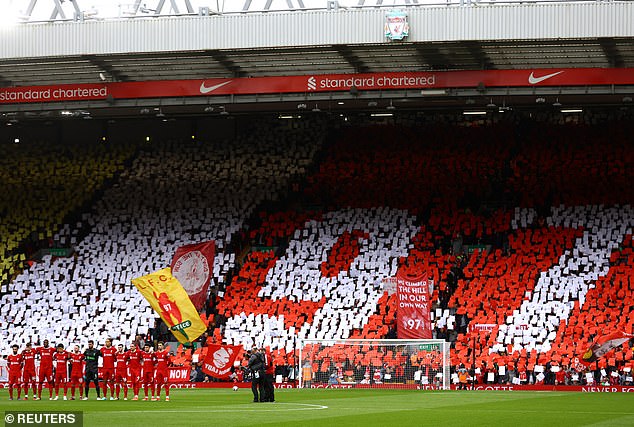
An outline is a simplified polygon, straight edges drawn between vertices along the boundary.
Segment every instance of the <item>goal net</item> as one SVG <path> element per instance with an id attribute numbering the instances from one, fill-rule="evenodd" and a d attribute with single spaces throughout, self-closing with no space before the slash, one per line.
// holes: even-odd
<path id="1" fill-rule="evenodd" d="M 337 340 L 304 339 L 299 341 L 299 359 L 300 367 L 299 384 L 300 388 L 375 388 L 450 389 L 450 365 L 449 344 L 443 340 L 407 340 L 359 339 Z"/>

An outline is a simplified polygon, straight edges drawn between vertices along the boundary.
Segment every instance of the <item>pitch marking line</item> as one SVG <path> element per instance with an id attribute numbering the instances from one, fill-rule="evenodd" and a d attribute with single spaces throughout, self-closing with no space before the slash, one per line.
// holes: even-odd
<path id="1" fill-rule="evenodd" d="M 223 406 L 214 408 L 195 410 L 180 409 L 178 410 L 164 410 L 155 407 L 144 410 L 114 411 L 83 411 L 86 413 L 145 413 L 151 412 L 158 413 L 213 413 L 234 412 L 237 410 L 251 412 L 276 412 L 280 410 L 289 411 L 325 410 L 329 408 L 328 406 L 324 405 L 297 403 L 291 403 L 275 402 L 267 408 L 258 408 L 245 405 Z M 279 407 L 275 409 L 276 406 L 281 406 L 284 405 L 290 405 L 301 406 L 294 408 L 289 408 Z"/>
<path id="2" fill-rule="evenodd" d="M 564 409 L 555 411 L 549 410 L 538 410 L 506 409 L 494 408 L 490 409 L 482 408 L 475 408 L 469 407 L 469 411 L 474 412 L 486 412 L 520 414 L 559 414 L 563 413 L 570 414 L 617 415 L 630 416 L 634 415 L 634 412 L 624 412 L 602 411 L 578 411 L 573 409 L 569 410 Z M 436 411 L 444 407 L 439 407 L 437 408 L 410 408 L 411 411 L 417 410 Z M 482 402 L 486 404 L 491 402 Z M 339 409 L 345 409 L 344 407 Z"/>

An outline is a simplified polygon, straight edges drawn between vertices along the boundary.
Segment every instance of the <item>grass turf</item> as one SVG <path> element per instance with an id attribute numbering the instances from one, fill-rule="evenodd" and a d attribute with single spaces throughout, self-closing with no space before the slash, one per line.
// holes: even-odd
<path id="1" fill-rule="evenodd" d="M 0 390 L 0 411 L 84 411 L 84 426 L 156 426 L 163 425 L 186 426 L 243 426 L 264 425 L 287 426 L 421 426 L 425 425 L 444 426 L 559 426 L 634 426 L 634 393 L 583 393 L 549 392 L 373 390 L 308 390 L 286 389 L 276 391 L 276 403 L 251 403 L 252 395 L 246 388 L 235 392 L 229 389 L 172 390 L 170 402 L 95 401 L 94 389 L 89 401 L 26 401 L 8 401 L 8 390 Z"/>

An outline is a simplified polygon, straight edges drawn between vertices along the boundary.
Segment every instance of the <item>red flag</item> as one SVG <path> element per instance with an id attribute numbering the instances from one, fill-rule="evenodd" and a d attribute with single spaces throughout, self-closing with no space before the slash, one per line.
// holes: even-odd
<path id="1" fill-rule="evenodd" d="M 597 337 L 587 350 L 585 351 L 580 359 L 580 363 L 587 365 L 596 361 L 612 350 L 620 346 L 624 343 L 631 339 L 634 335 L 619 331 L 606 335 Z"/>
<path id="2" fill-rule="evenodd" d="M 400 271 L 396 278 L 396 290 L 398 307 L 397 310 L 397 335 L 399 339 L 431 339 L 432 337 L 430 314 L 429 287 L 428 283 L 425 277 L 421 275 L 412 276 L 401 275 Z"/>
<path id="3" fill-rule="evenodd" d="M 172 274 L 181 284 L 189 296 L 196 309 L 200 311 L 204 306 L 206 300 L 211 278 L 213 271 L 213 267 L 215 251 L 215 245 L 214 241 L 206 242 L 182 246 L 177 249 L 172 260 L 171 267 Z"/>
<path id="4" fill-rule="evenodd" d="M 222 379 L 229 377 L 232 368 L 237 357 L 241 355 L 243 350 L 241 345 L 236 346 L 211 344 L 211 345 L 207 346 L 207 354 L 202 365 L 202 371 L 214 377 Z"/>

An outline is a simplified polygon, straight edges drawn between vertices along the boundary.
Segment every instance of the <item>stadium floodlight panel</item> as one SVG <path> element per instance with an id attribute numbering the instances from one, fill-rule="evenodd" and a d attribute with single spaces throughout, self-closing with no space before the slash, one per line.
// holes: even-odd
<path id="1" fill-rule="evenodd" d="M 485 111 L 464 111 L 463 114 L 466 115 L 485 115 L 488 113 Z"/>
<path id="2" fill-rule="evenodd" d="M 571 108 L 569 109 L 560 109 L 561 113 L 579 113 L 583 112 L 583 109 L 579 108 Z"/>
<path id="3" fill-rule="evenodd" d="M 447 93 L 448 92 L 444 89 L 425 89 L 421 90 L 421 95 L 426 96 L 433 96 L 446 95 Z"/>

